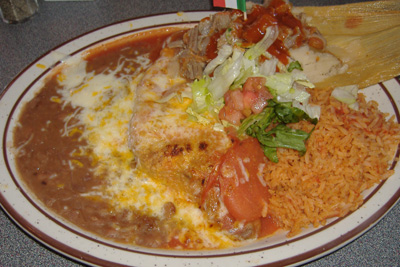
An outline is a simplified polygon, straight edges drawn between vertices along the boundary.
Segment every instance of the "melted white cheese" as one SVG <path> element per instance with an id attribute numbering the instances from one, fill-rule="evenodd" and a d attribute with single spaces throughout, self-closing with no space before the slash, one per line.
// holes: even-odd
<path id="1" fill-rule="evenodd" d="M 79 127 L 84 128 L 81 137 L 87 141 L 87 147 L 80 147 L 71 154 L 92 156 L 95 163 L 94 173 L 107 179 L 108 184 L 106 188 L 101 188 L 83 195 L 88 197 L 99 196 L 109 200 L 116 209 L 136 209 L 150 216 L 162 216 L 164 203 L 171 202 L 176 206 L 177 211 L 173 218 L 183 227 L 179 237 L 184 242 L 188 232 L 192 234 L 208 248 L 231 246 L 234 242 L 222 233 L 209 226 L 206 217 L 196 204 L 190 202 L 184 192 L 176 192 L 138 171 L 132 167 L 135 160 L 134 156 L 128 145 L 128 126 L 133 113 L 136 88 L 143 77 L 139 72 L 148 66 L 149 61 L 142 57 L 136 62 L 142 64 L 140 68 L 130 75 L 116 76 L 121 69 L 123 60 L 114 70 L 107 70 L 99 74 L 86 71 L 87 62 L 80 58 L 76 57 L 68 59 L 58 77 L 58 81 L 62 88 L 59 92 L 62 101 L 54 100 L 65 105 L 69 104 L 76 109 L 75 112 L 66 117 L 63 135 L 72 135 Z M 167 80 L 166 76 L 153 79 L 154 85 L 160 88 L 173 86 L 183 82 L 179 77 L 172 77 Z M 153 110 L 153 112 L 164 112 L 162 117 L 170 119 L 172 124 L 182 116 L 172 109 L 167 111 Z M 150 99 L 156 94 L 161 92 L 149 91 L 140 96 Z M 71 168 L 80 167 L 78 163 L 71 160 L 66 164 Z M 153 127 L 158 122 L 150 121 Z M 158 140 L 147 140 L 155 143 Z"/>

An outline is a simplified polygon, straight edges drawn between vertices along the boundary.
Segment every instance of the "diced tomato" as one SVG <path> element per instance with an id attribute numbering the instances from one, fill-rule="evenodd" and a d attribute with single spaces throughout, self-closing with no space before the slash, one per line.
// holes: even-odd
<path id="1" fill-rule="evenodd" d="M 233 124 L 234 125 L 239 125 L 241 124 L 241 120 L 245 118 L 245 117 L 242 112 L 232 108 L 225 106 L 220 110 L 219 114 L 219 118 L 222 120 L 225 120 Z"/>
<path id="2" fill-rule="evenodd" d="M 203 202 L 207 195 L 208 191 L 214 186 L 219 186 L 222 200 L 231 215 L 235 220 L 240 221 L 249 222 L 266 216 L 269 195 L 268 188 L 263 179 L 262 171 L 266 163 L 264 154 L 256 138 L 249 138 L 242 141 L 236 141 L 234 144 L 221 159 L 215 170 L 210 176 L 205 187 L 203 194 Z"/>
<path id="3" fill-rule="evenodd" d="M 244 108 L 243 103 L 243 95 L 241 91 L 239 90 L 229 90 L 224 96 L 225 104 L 229 107 L 240 111 L 241 110 Z"/>
<path id="4" fill-rule="evenodd" d="M 251 77 L 246 80 L 243 86 L 242 90 L 237 89 L 235 90 L 230 90 L 224 95 L 225 105 L 220 111 L 219 116 L 220 120 L 225 120 L 235 125 L 240 125 L 241 120 L 251 115 L 252 113 L 257 114 L 261 112 L 268 104 L 267 100 L 273 98 L 273 96 L 269 91 L 265 85 L 265 77 Z"/>
<path id="5" fill-rule="evenodd" d="M 264 77 L 249 77 L 243 85 L 243 90 L 255 92 L 265 88 L 265 84 L 266 80 Z"/>
<path id="6" fill-rule="evenodd" d="M 243 90 L 243 105 L 245 109 L 251 109 L 252 106 L 255 101 L 256 103 L 257 97 L 258 99 L 258 94 L 254 91 Z"/>
<path id="7" fill-rule="evenodd" d="M 239 90 L 230 90 L 224 95 L 225 105 L 219 112 L 219 117 L 221 120 L 225 120 L 235 125 L 240 125 L 242 119 L 246 118 L 242 112 L 243 108 L 244 110 L 243 101 L 243 96 L 241 91 Z"/>
<path id="8" fill-rule="evenodd" d="M 247 109 L 251 109 L 252 112 L 256 114 L 260 113 L 268 103 L 267 100 L 272 99 L 273 95 L 269 91 L 265 85 L 266 81 L 264 77 L 249 77 L 243 86 L 243 90 L 244 108 Z"/>
<path id="9" fill-rule="evenodd" d="M 251 109 L 254 114 L 258 114 L 261 113 L 264 108 L 265 107 L 266 107 L 268 103 L 265 99 L 266 98 L 261 98 L 259 97 L 254 103 L 253 101 L 253 106 L 252 104 Z"/>

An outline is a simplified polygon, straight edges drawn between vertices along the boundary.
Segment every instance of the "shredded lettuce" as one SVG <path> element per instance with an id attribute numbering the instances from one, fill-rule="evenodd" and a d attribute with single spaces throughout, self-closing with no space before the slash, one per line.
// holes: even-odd
<path id="1" fill-rule="evenodd" d="M 287 68 L 288 73 L 289 72 L 291 72 L 295 69 L 299 69 L 297 70 L 303 71 L 303 70 L 299 61 L 295 61 L 291 62 Z"/>
<path id="2" fill-rule="evenodd" d="M 233 54 L 222 64 L 215 69 L 213 78 L 209 84 L 208 89 L 211 93 L 215 101 L 223 97 L 225 93 L 229 90 L 230 86 L 240 74 L 242 67 L 242 61 L 244 52 L 242 49 L 234 47 Z"/>
<path id="3" fill-rule="evenodd" d="M 191 117 L 193 119 L 204 125 L 211 123 L 210 119 L 203 115 L 203 113 L 207 112 L 215 117 L 223 106 L 223 99 L 214 100 L 212 95 L 208 89 L 208 85 L 210 84 L 211 78 L 205 75 L 201 80 L 196 80 L 191 84 L 192 96 L 192 102 L 186 111 Z"/>
<path id="4" fill-rule="evenodd" d="M 238 136 L 243 136 L 241 135 L 247 134 L 251 136 L 254 135 L 251 133 L 258 131 L 258 130 L 265 131 L 265 130 L 270 124 L 273 120 L 275 118 L 274 109 L 272 108 L 266 107 L 261 113 L 252 115 L 243 120 L 237 132 Z M 255 129 L 258 128 L 260 129 Z"/>
<path id="5" fill-rule="evenodd" d="M 357 101 L 358 91 L 358 86 L 356 85 L 348 85 L 350 86 L 336 87 L 332 92 L 332 96 L 337 99 L 337 100 L 349 105 L 351 109 L 357 110 L 359 109 L 359 105 Z"/>
<path id="6" fill-rule="evenodd" d="M 276 26 L 268 27 L 263 39 L 254 45 L 244 53 L 244 56 L 241 61 L 241 67 L 240 72 L 238 76 L 230 87 L 230 89 L 235 89 L 240 86 L 244 84 L 246 80 L 250 77 L 259 76 L 265 76 L 269 75 L 274 74 L 276 69 L 277 59 L 266 60 L 261 66 L 258 66 L 258 62 L 257 60 L 262 54 L 266 53 L 267 49 L 271 46 L 276 39 L 278 35 L 278 30 Z M 261 71 L 260 67 L 264 67 Z"/>
<path id="7" fill-rule="evenodd" d="M 275 94 L 276 95 L 282 95 L 288 93 L 292 87 L 293 82 L 291 73 L 275 73 L 277 74 L 267 77 L 266 83 L 265 85 L 270 89 L 271 93 Z"/>
<path id="8" fill-rule="evenodd" d="M 317 105 L 303 104 L 295 100 L 292 102 L 292 106 L 302 110 L 306 113 L 307 113 L 310 118 L 315 119 L 319 119 L 320 117 L 321 111 L 321 107 Z"/>
<path id="9" fill-rule="evenodd" d="M 261 74 L 265 76 L 270 76 L 275 74 L 277 65 L 279 61 L 278 60 L 278 59 L 274 57 L 269 60 L 265 60 L 261 65 L 259 69 Z"/>
<path id="10" fill-rule="evenodd" d="M 204 78 L 192 82 L 192 103 L 186 112 L 197 121 L 204 124 L 210 123 L 210 117 L 204 112 L 209 112 L 217 118 L 219 110 L 224 106 L 224 95 L 228 90 L 240 88 L 249 77 L 265 77 L 267 87 L 274 96 L 274 101 L 270 100 L 269 105 L 259 114 L 251 116 L 244 120 L 238 130 L 239 135 L 259 136 L 266 144 L 261 143 L 266 154 L 270 155 L 272 160 L 274 150 L 276 154 L 276 146 L 270 146 L 271 140 L 278 140 L 277 145 L 286 147 L 286 142 L 280 139 L 289 135 L 305 136 L 297 131 L 293 131 L 283 127 L 279 127 L 267 137 L 264 130 L 272 123 L 279 125 L 283 125 L 305 119 L 316 123 L 320 115 L 320 107 L 308 105 L 310 95 L 303 87 L 313 88 L 314 86 L 303 73 L 300 63 L 296 61 L 292 62 L 286 67 L 266 51 L 277 39 L 279 31 L 276 25 L 267 28 L 265 35 L 260 41 L 248 49 L 234 45 L 226 44 L 219 48 L 217 57 L 208 63 L 204 71 Z M 304 148 L 299 149 L 298 140 L 294 140 L 292 146 L 302 152 Z M 287 72 L 276 73 L 277 67 Z M 261 62 L 259 59 L 263 54 L 267 59 Z"/>
<path id="11" fill-rule="evenodd" d="M 284 103 L 280 103 L 273 100 L 269 100 L 268 105 L 261 113 L 252 115 L 244 120 L 238 130 L 238 135 L 246 134 L 253 137 L 257 138 L 260 143 L 265 155 L 273 162 L 278 162 L 277 152 L 277 148 L 280 147 L 294 149 L 300 152 L 300 154 L 304 154 L 306 150 L 305 142 L 311 134 L 301 130 L 292 129 L 285 124 L 300 122 L 300 120 L 307 120 L 314 124 L 318 123 L 318 120 L 309 117 L 304 111 L 292 106 L 290 102 Z M 276 125 L 271 130 L 265 131 L 272 125 Z"/>
<path id="12" fill-rule="evenodd" d="M 230 87 L 230 89 L 236 89 L 244 84 L 249 77 L 253 77 L 258 75 L 259 72 L 257 67 L 254 65 L 247 64 L 243 64 L 241 71 L 239 75 L 235 80 L 234 82 Z M 244 63 L 248 61 L 244 57 L 243 62 Z"/>
<path id="13" fill-rule="evenodd" d="M 289 102 L 296 101 L 303 104 L 307 104 L 310 97 L 310 94 L 300 87 L 295 84 L 299 84 L 306 87 L 313 88 L 315 87 L 302 72 L 294 70 L 290 73 L 277 73 L 274 75 L 267 77 L 266 84 L 272 94 L 276 97 L 279 102 Z"/>
<path id="14" fill-rule="evenodd" d="M 278 27 L 276 26 L 271 26 L 266 29 L 266 32 L 263 38 L 257 43 L 245 52 L 245 57 L 250 60 L 254 60 L 258 59 L 258 57 L 265 53 L 266 50 L 274 43 L 278 36 L 279 32 Z"/>
<path id="15" fill-rule="evenodd" d="M 268 107 L 270 107 L 274 108 L 274 111 L 278 119 L 278 121 L 286 124 L 291 123 L 296 123 L 302 120 L 305 120 L 315 124 L 318 122 L 318 119 L 312 118 L 306 113 L 302 110 L 293 106 L 291 102 L 282 103 L 274 101 L 275 100 L 269 100 L 268 103 Z"/>
<path id="16" fill-rule="evenodd" d="M 309 93 L 304 90 L 291 88 L 287 93 L 280 95 L 278 95 L 277 99 L 281 102 L 297 101 L 301 103 L 307 103 L 310 96 Z"/>
<path id="17" fill-rule="evenodd" d="M 192 116 L 191 119 L 198 122 L 199 123 L 203 125 L 208 125 L 211 121 L 209 119 L 195 111 L 190 107 L 189 106 L 186 110 L 186 114 L 187 113 Z"/>
<path id="18" fill-rule="evenodd" d="M 227 60 L 227 58 L 232 55 L 233 50 L 232 46 L 228 45 L 224 45 L 219 49 L 218 53 L 217 57 L 216 57 L 208 63 L 206 67 L 203 72 L 205 74 L 203 75 L 208 75 L 214 71 L 216 67 L 217 67 Z"/>
<path id="19" fill-rule="evenodd" d="M 279 124 L 271 130 L 267 132 L 257 132 L 256 136 L 264 150 L 264 154 L 273 162 L 277 163 L 279 160 L 277 154 L 277 147 L 292 149 L 299 151 L 301 155 L 304 155 L 306 151 L 305 141 L 309 138 L 310 134 L 304 131 L 290 128 L 283 124 Z"/>
<path id="20" fill-rule="evenodd" d="M 201 113 L 207 110 L 208 110 L 209 105 L 211 104 L 212 98 L 211 94 L 207 88 L 208 84 L 210 83 L 210 79 L 206 75 L 204 78 L 199 80 L 195 80 L 191 85 L 192 91 L 192 100 L 191 109 L 197 113 Z"/>

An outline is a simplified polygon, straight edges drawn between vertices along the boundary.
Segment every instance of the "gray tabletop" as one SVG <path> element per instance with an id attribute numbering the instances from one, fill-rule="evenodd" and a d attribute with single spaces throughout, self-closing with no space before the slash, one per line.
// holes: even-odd
<path id="1" fill-rule="evenodd" d="M 182 0 L 155 1 L 149 0 L 104 0 L 82 1 L 39 1 L 40 11 L 32 19 L 21 24 L 10 25 L 0 22 L 0 90 L 2 91 L 13 78 L 31 62 L 56 46 L 86 32 L 118 21 L 147 15 L 178 11 L 201 10 L 207 10 L 212 9 L 212 0 L 198 0 L 194 1 Z M 400 205 L 398 202 L 384 218 L 363 235 L 352 242 L 334 252 L 315 261 L 308 263 L 307 266 L 400 266 Z M 22 230 L 0 209 L 0 266 L 81 266 L 82 264 L 63 256 L 41 244 Z M 324 5 L 338 3 L 360 2 L 360 0 L 292 0 L 293 5 Z"/>

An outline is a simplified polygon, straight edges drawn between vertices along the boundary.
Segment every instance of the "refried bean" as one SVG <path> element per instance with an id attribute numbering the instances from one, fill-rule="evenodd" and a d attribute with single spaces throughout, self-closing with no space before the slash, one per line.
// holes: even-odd
<path id="1" fill-rule="evenodd" d="M 17 167 L 23 180 L 38 199 L 48 208 L 65 219 L 87 231 L 92 232 L 102 237 L 119 242 L 133 243 L 148 247 L 167 247 L 167 228 L 175 227 L 166 221 L 175 211 L 173 205 L 168 204 L 165 208 L 165 218 L 159 218 L 147 216 L 137 211 L 128 210 L 118 211 L 103 198 L 94 196 L 90 197 L 81 196 L 85 193 L 89 193 L 95 188 L 105 187 L 106 181 L 101 177 L 97 176 L 91 171 L 94 161 L 86 155 L 70 156 L 79 146 L 83 146 L 87 143 L 81 137 L 82 126 L 68 136 L 62 136 L 66 116 L 76 111 L 70 106 L 53 100 L 55 96 L 61 98 L 57 92 L 61 87 L 57 81 L 57 73 L 49 77 L 40 91 L 32 100 L 25 104 L 19 120 L 19 126 L 14 129 L 14 147 L 21 147 L 16 156 Z M 172 33 L 166 33 L 148 36 L 137 41 L 120 42 L 111 46 L 103 46 L 94 50 L 86 56 L 87 63 L 87 71 L 93 71 L 99 73 L 106 69 L 115 67 L 122 55 L 129 60 L 146 53 L 150 53 L 149 58 L 153 61 L 157 58 L 163 43 Z M 77 163 L 79 167 L 71 168 L 67 165 L 69 161 Z"/>

